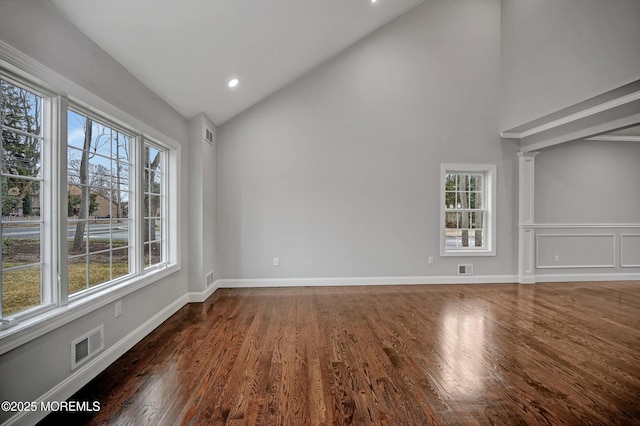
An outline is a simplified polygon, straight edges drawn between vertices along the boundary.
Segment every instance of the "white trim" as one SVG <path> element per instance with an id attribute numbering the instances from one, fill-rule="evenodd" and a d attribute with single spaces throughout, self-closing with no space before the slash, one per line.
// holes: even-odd
<path id="1" fill-rule="evenodd" d="M 216 288 L 248 288 L 271 287 L 311 287 L 334 286 L 363 286 L 396 285 L 451 284 L 479 284 L 508 283 L 512 284 L 517 283 L 517 275 L 476 275 L 472 276 L 410 276 L 388 277 L 337 277 L 315 278 L 266 278 L 244 279 L 220 279 L 216 281 Z"/>
<path id="2" fill-rule="evenodd" d="M 624 117 L 584 129 L 554 137 L 538 142 L 527 145 L 527 144 L 521 146 L 521 152 L 525 152 L 536 151 L 566 142 L 580 140 L 588 138 L 594 135 L 615 130 L 637 124 L 640 120 L 640 114 L 632 114 L 634 115 Z"/>
<path id="3" fill-rule="evenodd" d="M 591 137 L 586 140 L 593 141 L 609 141 L 632 142 L 640 142 L 640 136 L 622 135 L 606 134 L 608 135 L 603 135 Z"/>
<path id="4" fill-rule="evenodd" d="M 624 264 L 623 260 L 624 258 L 624 244 L 623 246 L 624 237 L 640 237 L 640 234 L 620 234 L 620 267 L 623 268 L 640 268 L 640 264 Z"/>
<path id="5" fill-rule="evenodd" d="M 535 251 L 536 265 L 535 264 L 536 269 L 571 269 L 594 268 L 616 268 L 616 252 L 615 248 L 616 244 L 616 234 L 536 234 L 536 247 Z M 611 237 L 611 241 L 612 245 L 611 250 L 611 254 L 612 260 L 611 264 L 595 265 L 588 264 L 580 265 L 540 265 L 539 260 L 540 256 L 539 251 L 540 246 L 539 241 L 540 238 L 552 238 L 554 237 L 571 237 L 575 238 L 580 237 Z"/>
<path id="6" fill-rule="evenodd" d="M 579 282 L 586 281 L 584 282 L 599 281 L 635 281 L 640 280 L 640 273 L 598 273 L 594 274 L 588 273 L 590 274 L 540 274 L 536 275 L 536 280 L 539 282 Z"/>
<path id="7" fill-rule="evenodd" d="M 180 271 L 178 265 L 173 265 L 166 268 L 156 270 L 143 276 L 136 277 L 123 283 L 117 284 L 103 291 L 72 301 L 67 305 L 49 310 L 22 322 L 15 327 L 0 331 L 0 355 L 62 326 L 140 289 Z"/>
<path id="8" fill-rule="evenodd" d="M 79 369 L 67 378 L 35 400 L 39 408 L 41 402 L 66 400 L 88 383 L 100 373 L 124 354 L 161 324 L 168 319 L 180 309 L 187 304 L 187 296 L 183 295 L 148 320 L 132 331 L 126 336 Z M 37 411 L 25 411 L 18 413 L 6 421 L 2 426 L 17 425 L 32 425 L 43 419 L 49 412 Z"/>
<path id="9" fill-rule="evenodd" d="M 190 292 L 186 293 L 189 303 L 201 303 L 206 301 L 219 287 L 219 279 L 210 286 L 201 292 Z"/>
<path id="10" fill-rule="evenodd" d="M 556 228 L 565 229 L 581 229 L 602 228 L 609 229 L 632 228 L 640 228 L 640 223 L 535 223 L 533 224 L 520 225 L 521 228 L 542 229 L 552 229 Z"/>
<path id="11" fill-rule="evenodd" d="M 540 133 L 554 128 L 559 127 L 584 118 L 601 113 L 608 110 L 639 100 L 640 100 L 640 90 L 617 98 L 612 100 L 583 110 L 543 124 L 520 132 L 506 131 L 500 133 L 501 137 L 512 139 L 522 139 L 532 135 Z"/>

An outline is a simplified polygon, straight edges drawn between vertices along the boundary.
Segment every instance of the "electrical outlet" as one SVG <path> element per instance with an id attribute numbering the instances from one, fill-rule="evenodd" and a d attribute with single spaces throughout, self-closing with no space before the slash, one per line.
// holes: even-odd
<path id="1" fill-rule="evenodd" d="M 280 262 L 279 258 L 278 257 L 274 257 L 273 260 L 273 266 L 279 266 Z"/>
<path id="2" fill-rule="evenodd" d="M 555 263 L 559 263 L 560 261 L 560 257 L 559 255 L 555 255 L 554 257 L 554 261 Z"/>
<path id="3" fill-rule="evenodd" d="M 433 264 L 434 262 L 434 258 L 433 256 L 429 256 L 428 259 L 428 264 Z"/>
<path id="4" fill-rule="evenodd" d="M 117 301 L 115 304 L 115 317 L 120 317 L 122 314 L 122 301 Z"/>

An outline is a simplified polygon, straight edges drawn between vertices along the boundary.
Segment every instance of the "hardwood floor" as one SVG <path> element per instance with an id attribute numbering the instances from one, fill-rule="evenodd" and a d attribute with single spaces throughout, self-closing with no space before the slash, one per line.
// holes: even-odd
<path id="1" fill-rule="evenodd" d="M 624 282 L 517 285 L 448 285 L 322 288 L 220 289 L 205 303 L 187 305 L 69 400 L 101 402 L 100 412 L 67 418 L 59 413 L 48 416 L 43 424 L 249 424 L 315 425 L 320 424 L 366 424 L 443 425 L 478 424 L 623 425 L 640 424 L 640 282 Z"/>

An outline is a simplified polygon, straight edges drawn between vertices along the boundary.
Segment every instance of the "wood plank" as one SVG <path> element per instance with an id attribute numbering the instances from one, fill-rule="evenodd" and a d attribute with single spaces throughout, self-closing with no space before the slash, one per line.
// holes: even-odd
<path id="1" fill-rule="evenodd" d="M 100 401 L 102 409 L 96 413 L 52 413 L 41 424 L 125 424 L 244 425 L 269 424 L 322 425 L 347 424 L 511 424 L 640 424 L 640 281 L 590 283 L 548 283 L 531 286 L 507 285 L 453 285 L 256 289 L 220 289 L 204 303 L 185 306 L 69 400 Z"/>

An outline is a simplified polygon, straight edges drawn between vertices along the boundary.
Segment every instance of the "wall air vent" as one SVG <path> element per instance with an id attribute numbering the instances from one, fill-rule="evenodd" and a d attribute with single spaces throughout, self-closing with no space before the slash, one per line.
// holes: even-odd
<path id="1" fill-rule="evenodd" d="M 473 275 L 473 264 L 458 264 L 458 275 Z"/>
<path id="2" fill-rule="evenodd" d="M 93 357 L 93 356 L 104 348 L 104 328 L 102 324 L 99 327 L 75 340 L 71 344 L 71 353 L 72 369 L 74 369 Z"/>
<path id="3" fill-rule="evenodd" d="M 205 128 L 205 139 L 208 143 L 213 145 L 214 141 L 214 136 L 213 131 L 208 128 Z"/>

